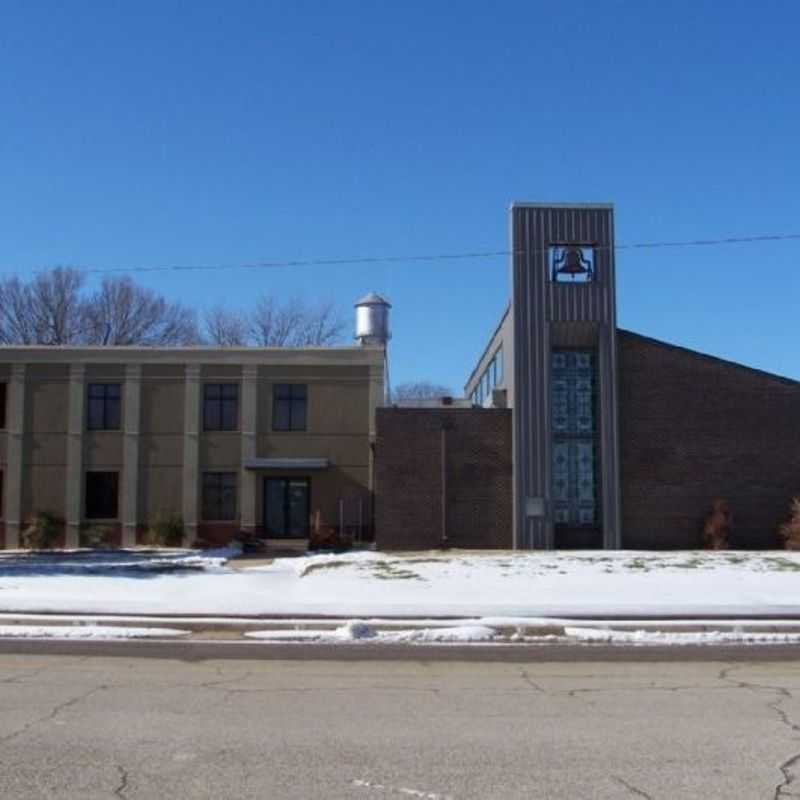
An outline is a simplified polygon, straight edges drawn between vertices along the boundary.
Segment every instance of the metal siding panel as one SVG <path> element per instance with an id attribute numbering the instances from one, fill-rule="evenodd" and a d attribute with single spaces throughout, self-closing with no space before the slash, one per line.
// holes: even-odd
<path id="1" fill-rule="evenodd" d="M 613 219 L 611 209 L 526 207 L 515 206 L 511 211 L 513 301 L 512 305 L 514 406 L 514 481 L 515 547 L 552 547 L 554 543 L 552 518 L 549 511 L 551 471 L 550 398 L 550 378 L 551 322 L 575 323 L 574 330 L 563 329 L 558 337 L 586 341 L 586 323 L 601 327 L 597 347 L 601 378 L 601 430 L 598 439 L 601 451 L 601 498 L 606 547 L 619 546 L 618 420 L 617 416 L 615 304 L 614 299 Z M 596 281 L 588 285 L 561 285 L 550 281 L 548 245 L 569 240 L 595 244 Z M 528 519 L 525 514 L 525 499 L 529 496 L 544 496 L 548 509 L 546 519 Z"/>

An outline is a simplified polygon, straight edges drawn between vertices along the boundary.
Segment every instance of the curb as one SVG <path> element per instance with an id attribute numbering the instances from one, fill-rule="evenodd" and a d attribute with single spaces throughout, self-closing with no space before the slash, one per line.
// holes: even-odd
<path id="1" fill-rule="evenodd" d="M 443 619 L 417 618 L 394 619 L 378 618 L 357 618 L 376 632 L 416 631 L 467 625 L 490 627 L 496 631 L 498 639 L 514 642 L 526 638 L 567 637 L 566 628 L 587 628 L 629 633 L 640 631 L 651 633 L 715 633 L 800 634 L 800 620 L 743 620 L 667 620 L 653 619 L 643 620 L 575 619 L 531 620 L 530 624 L 522 620 L 510 620 L 505 624 L 501 617 L 484 620 L 473 617 Z M 136 627 L 180 629 L 189 633 L 183 640 L 253 640 L 245 634 L 257 631 L 282 633 L 281 641 L 299 641 L 309 631 L 330 633 L 355 619 L 320 617 L 284 619 L 278 618 L 239 618 L 231 620 L 210 617 L 202 618 L 159 616 L 54 615 L 40 614 L 0 615 L 0 626 L 31 626 L 51 628 L 103 626 L 125 628 Z M 298 632 L 298 638 L 290 637 L 293 630 Z"/>

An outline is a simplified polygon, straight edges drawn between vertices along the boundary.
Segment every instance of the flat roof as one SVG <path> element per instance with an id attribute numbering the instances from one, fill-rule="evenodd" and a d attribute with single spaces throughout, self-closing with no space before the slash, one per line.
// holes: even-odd
<path id="1" fill-rule="evenodd" d="M 0 347 L 0 363 L 95 363 L 198 364 L 256 364 L 339 365 L 382 364 L 384 357 L 383 346 L 309 347 L 226 347 L 204 346 L 166 347 L 121 346 L 5 345 Z"/>
<path id="2" fill-rule="evenodd" d="M 543 208 L 566 209 L 613 209 L 614 205 L 610 202 L 584 203 L 569 203 L 547 202 L 512 201 L 509 207 L 510 209 L 521 208 Z"/>

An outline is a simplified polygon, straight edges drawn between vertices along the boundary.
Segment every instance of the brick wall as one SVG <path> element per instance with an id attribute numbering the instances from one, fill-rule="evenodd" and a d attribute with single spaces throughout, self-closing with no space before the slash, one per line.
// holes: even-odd
<path id="1" fill-rule="evenodd" d="M 728 499 L 734 515 L 733 547 L 776 547 L 776 526 L 786 519 L 791 498 L 800 494 L 800 383 L 620 330 L 618 337 L 623 548 L 693 548 L 701 546 L 702 523 L 715 497 Z M 441 428 L 447 425 L 447 534 L 451 547 L 510 548 L 512 532 L 511 411 L 499 410 L 443 409 L 378 409 L 375 474 L 376 478 L 376 538 L 379 548 L 425 548 L 441 546 Z"/>
<path id="2" fill-rule="evenodd" d="M 442 429 L 445 428 L 446 476 L 446 532 L 449 546 L 461 548 L 507 548 L 511 546 L 512 524 L 511 412 L 506 410 L 384 408 L 377 411 L 377 434 L 375 458 L 375 526 L 377 546 L 382 549 L 423 549 L 440 547 L 442 542 Z"/>
<path id="3" fill-rule="evenodd" d="M 791 496 L 800 494 L 800 383 L 622 331 L 618 336 L 623 530 L 623 547 L 631 548 L 699 547 L 703 520 L 715 497 L 727 498 L 731 505 L 735 524 L 733 547 L 777 547 L 776 528 L 786 517 Z"/>

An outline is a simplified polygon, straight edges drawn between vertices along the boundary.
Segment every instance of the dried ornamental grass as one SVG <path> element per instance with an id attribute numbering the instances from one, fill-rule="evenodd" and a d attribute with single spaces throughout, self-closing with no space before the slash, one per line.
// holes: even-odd
<path id="1" fill-rule="evenodd" d="M 795 497 L 791 503 L 791 513 L 790 520 L 779 527 L 779 535 L 783 539 L 785 548 L 792 550 L 800 550 L 800 497 Z"/>

